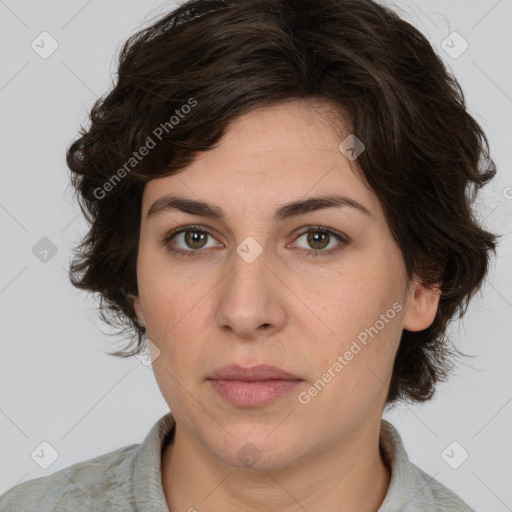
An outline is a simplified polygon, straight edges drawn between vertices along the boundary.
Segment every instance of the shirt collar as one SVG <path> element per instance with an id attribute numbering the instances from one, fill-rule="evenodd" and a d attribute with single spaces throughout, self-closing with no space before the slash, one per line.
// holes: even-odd
<path id="1" fill-rule="evenodd" d="M 140 512 L 159 511 L 168 511 L 167 505 L 162 485 L 161 462 L 162 451 L 167 437 L 174 434 L 175 420 L 171 411 L 158 420 L 153 426 L 144 440 L 138 447 L 134 465 L 133 485 L 136 508 Z M 393 512 L 403 507 L 417 495 L 419 490 L 412 480 L 415 476 L 414 467 L 410 462 L 399 434 L 395 427 L 382 418 L 379 443 L 382 455 L 391 471 L 390 484 L 384 500 L 378 512 Z M 415 490 L 414 494 L 410 493 Z"/>
<path id="2" fill-rule="evenodd" d="M 142 443 L 139 445 L 135 459 L 133 481 L 134 499 L 136 510 L 142 512 L 163 511 L 168 512 L 168 508 L 163 490 L 161 470 L 161 459 L 163 446 L 167 435 L 174 431 L 175 421 L 171 411 L 158 420 L 154 425 Z"/>

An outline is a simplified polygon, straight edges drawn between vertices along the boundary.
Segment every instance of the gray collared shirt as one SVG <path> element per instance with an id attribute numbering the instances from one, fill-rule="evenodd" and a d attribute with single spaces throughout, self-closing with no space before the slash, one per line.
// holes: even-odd
<path id="1" fill-rule="evenodd" d="M 107 511 L 168 512 L 161 479 L 161 453 L 167 434 L 172 435 L 175 424 L 174 416 L 169 412 L 156 422 L 142 443 L 127 446 L 92 459 L 77 463 L 47 476 L 38 478 L 19 484 L 0 496 L 0 512 L 72 512 Z M 391 481 L 385 498 L 378 512 L 476 512 L 454 493 L 409 461 L 399 434 L 392 424 L 383 419 L 381 425 L 380 446 L 391 468 Z"/>

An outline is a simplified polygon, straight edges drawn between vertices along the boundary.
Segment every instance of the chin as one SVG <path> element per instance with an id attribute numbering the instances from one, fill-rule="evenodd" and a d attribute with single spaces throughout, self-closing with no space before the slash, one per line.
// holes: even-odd
<path id="1" fill-rule="evenodd" d="M 276 432 L 269 435 L 275 427 L 262 426 L 261 428 L 252 428 L 238 429 L 235 433 L 233 427 L 227 429 L 233 436 L 226 435 L 222 446 L 212 447 L 212 451 L 216 452 L 216 456 L 227 465 L 243 470 L 261 471 L 285 469 L 294 465 L 302 454 L 298 454 L 294 446 L 303 444 L 295 440 L 283 429 L 280 436 Z"/>

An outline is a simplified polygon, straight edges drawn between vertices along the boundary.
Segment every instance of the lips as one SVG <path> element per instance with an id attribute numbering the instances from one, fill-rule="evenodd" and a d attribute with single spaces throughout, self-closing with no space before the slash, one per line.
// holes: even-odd
<path id="1" fill-rule="evenodd" d="M 303 379 L 277 367 L 263 364 L 245 368 L 238 365 L 225 366 L 215 371 L 207 380 L 213 389 L 225 400 L 233 405 L 241 408 L 256 407 L 264 407 L 283 397 L 299 386 Z"/>
<path id="2" fill-rule="evenodd" d="M 234 364 L 219 368 L 208 377 L 208 380 L 231 380 L 251 382 L 275 380 L 288 381 L 301 381 L 301 378 L 277 367 L 263 364 L 245 368 L 238 365 Z"/>

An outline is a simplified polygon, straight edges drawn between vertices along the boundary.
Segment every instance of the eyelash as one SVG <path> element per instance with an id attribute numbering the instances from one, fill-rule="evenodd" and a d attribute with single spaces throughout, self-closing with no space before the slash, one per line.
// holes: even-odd
<path id="1" fill-rule="evenodd" d="M 336 237 L 341 243 L 334 247 L 328 250 L 308 250 L 304 249 L 307 257 L 314 258 L 321 256 L 328 256 L 340 250 L 350 242 L 350 239 L 338 232 L 326 227 L 320 226 L 312 226 L 297 235 L 297 238 L 311 231 L 318 232 L 327 233 Z M 192 231 L 197 231 L 209 234 L 213 239 L 214 237 L 213 232 L 204 226 L 196 225 L 192 225 L 188 226 L 185 226 L 170 233 L 164 238 L 163 243 L 170 252 L 187 257 L 200 257 L 202 250 L 186 250 L 172 247 L 169 243 L 173 237 L 183 232 Z"/>

